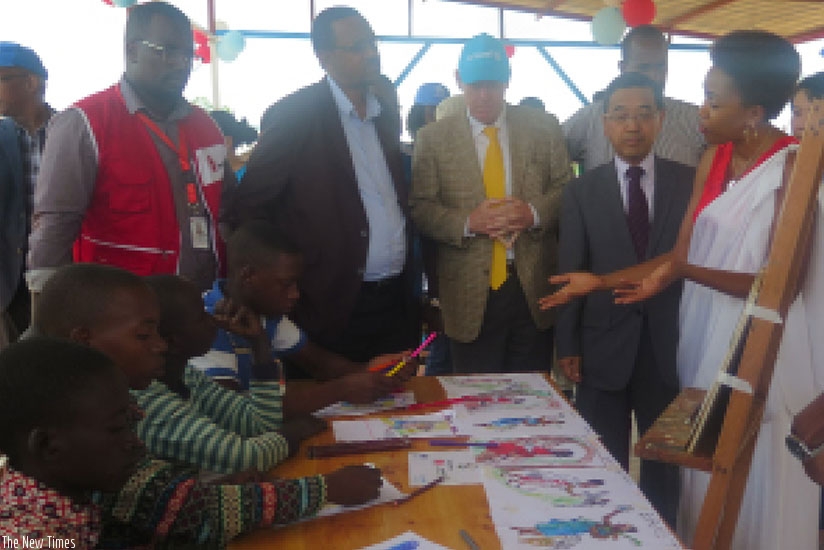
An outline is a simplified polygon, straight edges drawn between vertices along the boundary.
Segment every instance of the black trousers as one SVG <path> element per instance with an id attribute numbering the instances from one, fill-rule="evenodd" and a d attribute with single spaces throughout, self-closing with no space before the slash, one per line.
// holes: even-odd
<path id="1" fill-rule="evenodd" d="M 552 365 L 553 329 L 539 330 L 534 322 L 526 298 L 516 275 L 513 271 L 499 289 L 495 290 L 490 289 L 484 317 L 479 335 L 473 342 L 463 343 L 450 340 L 454 372 L 459 374 L 474 373 L 549 371 Z"/>
<path id="2" fill-rule="evenodd" d="M 344 356 L 353 361 L 367 361 L 379 354 L 399 352 L 408 349 L 414 349 L 420 342 L 421 330 L 419 316 L 403 275 L 394 277 L 375 282 L 363 282 L 348 323 L 341 332 L 328 339 L 316 342 L 329 350 Z"/>
<path id="3" fill-rule="evenodd" d="M 631 413 L 635 413 L 639 435 L 645 433 L 662 412 L 677 397 L 678 389 L 664 382 L 655 359 L 645 320 L 635 366 L 630 381 L 624 389 L 616 391 L 601 390 L 589 384 L 585 371 L 577 390 L 576 405 L 581 414 L 598 434 L 607 449 L 626 471 L 629 467 L 631 428 Z M 680 487 L 678 466 L 659 462 L 642 460 L 639 484 L 641 489 L 662 517 L 674 528 L 675 524 Z"/>

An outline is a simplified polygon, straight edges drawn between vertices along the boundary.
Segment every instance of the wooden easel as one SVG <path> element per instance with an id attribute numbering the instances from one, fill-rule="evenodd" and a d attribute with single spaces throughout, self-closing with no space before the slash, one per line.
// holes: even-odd
<path id="1" fill-rule="evenodd" d="M 761 288 L 757 295 L 755 313 L 750 317 L 744 347 L 737 365 L 737 372 L 715 448 L 691 453 L 685 450 L 695 411 L 702 403 L 704 391 L 693 388 L 685 389 L 636 445 L 636 453 L 642 458 L 667 462 L 711 472 L 711 479 L 700 514 L 693 545 L 696 550 L 726 550 L 731 546 L 777 355 L 783 332 L 783 320 L 803 280 L 816 208 L 818 191 L 824 169 L 824 99 L 813 103 L 795 166 L 786 189 L 766 267 L 761 278 Z"/>

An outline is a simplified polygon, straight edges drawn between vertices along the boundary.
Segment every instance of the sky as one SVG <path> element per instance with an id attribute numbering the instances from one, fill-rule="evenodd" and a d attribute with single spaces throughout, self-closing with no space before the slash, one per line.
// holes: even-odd
<path id="1" fill-rule="evenodd" d="M 12 40 L 32 48 L 40 55 L 49 72 L 47 101 L 60 110 L 77 100 L 114 83 L 122 74 L 122 39 L 127 10 L 109 6 L 101 0 L 0 0 L 0 40 Z M 321 78 L 323 74 L 307 40 L 251 38 L 234 62 L 218 61 L 219 102 L 256 127 L 265 108 L 279 98 Z M 550 111 L 563 121 L 581 107 L 581 103 L 534 48 L 518 46 L 512 58 L 512 77 L 506 98 L 514 104 L 526 96 L 539 96 Z M 218 27 L 230 30 L 262 30 L 308 32 L 310 23 L 309 0 L 216 0 Z M 498 10 L 440 0 L 413 0 L 412 30 L 415 35 L 466 38 L 481 32 L 499 35 Z M 606 86 L 618 73 L 618 49 L 549 48 L 549 52 L 587 97 Z M 505 37 L 515 39 L 591 41 L 590 24 L 509 11 L 504 18 Z M 402 109 L 411 106 L 416 88 L 424 82 L 442 82 L 454 93 L 459 93 L 454 77 L 460 45 L 434 45 L 397 89 Z M 702 82 L 710 63 L 707 52 L 671 51 L 666 95 L 698 104 L 703 100 Z M 344 2 L 360 10 L 379 35 L 406 35 L 408 29 L 407 0 L 315 0 L 316 11 Z M 379 43 L 382 71 L 394 81 L 421 47 L 416 44 Z M 190 101 L 200 97 L 212 101 L 212 67 L 196 61 L 185 94 Z M 824 70 L 823 40 L 798 46 L 804 75 Z M 206 0 L 172 0 L 196 25 L 207 26 Z M 790 119 L 785 112 L 775 123 L 785 129 Z M 702 41 L 674 38 L 674 42 L 698 43 Z"/>

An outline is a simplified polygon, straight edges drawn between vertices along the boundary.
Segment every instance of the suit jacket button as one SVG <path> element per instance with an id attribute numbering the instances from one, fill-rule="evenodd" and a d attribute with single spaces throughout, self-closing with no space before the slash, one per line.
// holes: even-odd
<path id="1" fill-rule="evenodd" d="M 360 232 L 360 236 L 364 238 L 365 238 L 368 236 L 368 232 L 366 229 L 362 229 Z"/>

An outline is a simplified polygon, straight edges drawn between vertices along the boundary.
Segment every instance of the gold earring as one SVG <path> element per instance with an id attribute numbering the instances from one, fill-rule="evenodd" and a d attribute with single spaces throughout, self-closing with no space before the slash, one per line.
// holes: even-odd
<path id="1" fill-rule="evenodd" d="M 750 141 L 751 137 L 751 130 L 749 126 L 745 126 L 743 130 L 743 135 L 744 141 L 748 143 Z"/>

